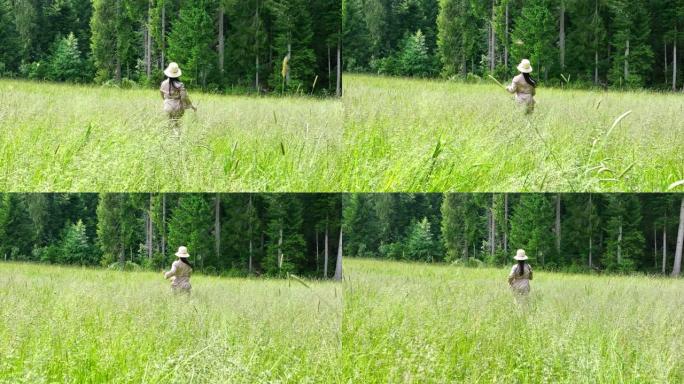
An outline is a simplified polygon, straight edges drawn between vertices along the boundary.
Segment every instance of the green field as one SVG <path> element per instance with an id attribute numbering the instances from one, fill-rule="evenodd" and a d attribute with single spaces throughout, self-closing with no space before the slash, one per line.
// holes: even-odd
<path id="1" fill-rule="evenodd" d="M 254 382 L 299 383 L 339 382 L 341 292 L 337 284 L 325 282 L 307 282 L 309 288 L 296 281 L 216 278 L 199 276 L 192 277 L 193 291 L 191 297 L 173 296 L 161 273 L 99 270 L 1 263 L 0 268 L 0 344 L 0 382 L 5 383 L 250 383 Z"/>
<path id="2" fill-rule="evenodd" d="M 510 269 L 472 268 L 352 259 L 346 259 L 343 325 L 343 375 L 352 382 L 380 383 L 684 383 L 684 281 L 660 278 L 572 275 L 536 272 L 528 309 L 518 309 L 505 281 Z"/>
<path id="3" fill-rule="evenodd" d="M 569 191 L 666 191 L 671 184 L 684 178 L 684 94 L 674 94 L 586 91 L 539 88 L 537 96 L 537 111 L 528 119 L 514 103 L 508 93 L 492 83 L 478 84 L 351 75 L 345 78 L 345 143 L 347 155 L 342 172 L 345 176 L 343 190 L 380 192 L 385 191 Z M 632 112 L 611 130 L 616 119 L 628 111 Z"/>
<path id="4" fill-rule="evenodd" d="M 0 189 L 7 191 L 172 191 L 330 191 L 339 187 L 337 161 L 342 157 L 342 104 L 340 100 L 303 97 L 272 97 L 222 96 L 189 92 L 198 109 L 197 115 L 189 110 L 183 120 L 183 131 L 180 140 L 173 136 L 161 111 L 162 102 L 158 91 L 149 89 L 127 90 L 98 87 L 0 80 Z"/>

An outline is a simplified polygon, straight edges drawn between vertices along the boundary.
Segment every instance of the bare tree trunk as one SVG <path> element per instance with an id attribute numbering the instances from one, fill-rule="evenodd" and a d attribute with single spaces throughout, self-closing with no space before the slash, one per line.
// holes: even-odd
<path id="1" fill-rule="evenodd" d="M 255 88 L 258 94 L 260 92 L 260 88 L 259 73 L 260 69 L 259 56 L 259 28 L 260 24 L 259 19 L 259 0 L 256 0 L 255 21 Z"/>
<path id="2" fill-rule="evenodd" d="M 556 250 L 559 256 L 560 255 L 561 247 L 561 195 L 557 193 L 556 200 L 556 213 L 555 224 L 556 244 Z"/>
<path id="3" fill-rule="evenodd" d="M 672 274 L 673 277 L 679 277 L 681 270 L 681 264 L 684 241 L 684 197 L 682 197 L 680 207 L 680 212 L 678 232 L 677 236 L 676 245 L 675 256 Z"/>
<path id="4" fill-rule="evenodd" d="M 338 251 L 337 255 L 335 272 L 334 279 L 338 281 L 342 279 L 342 274 L 343 240 L 343 235 L 342 226 L 340 229 L 340 233 L 338 247 Z M 684 211 L 684 202 L 683 204 L 683 213 Z"/>
<path id="5" fill-rule="evenodd" d="M 666 274 L 667 254 L 667 227 L 666 222 L 667 224 L 666 217 L 663 223 L 662 244 L 662 275 Z"/>
<path id="6" fill-rule="evenodd" d="M 153 220 L 152 216 L 153 210 L 153 195 L 154 194 L 150 193 L 149 198 L 149 206 L 148 221 L 149 219 L 148 228 L 148 234 L 149 232 L 148 238 L 149 238 L 147 246 L 148 248 L 148 258 L 152 258 L 153 254 L 154 234 Z"/>
<path id="7" fill-rule="evenodd" d="M 161 252 L 163 256 L 166 256 L 166 194 L 162 194 L 162 231 L 161 248 Z"/>
<path id="8" fill-rule="evenodd" d="M 508 70 L 509 50 L 509 3 L 507 0 L 505 10 L 505 33 L 504 56 L 504 65 L 507 71 Z"/>
<path id="9" fill-rule="evenodd" d="M 625 82 L 626 82 L 629 76 L 629 63 L 628 58 L 629 60 L 630 46 L 630 40 L 628 39 L 626 43 L 625 53 L 624 64 L 624 78 Z"/>
<path id="10" fill-rule="evenodd" d="M 166 29 L 165 0 L 161 0 L 162 2 L 161 17 L 161 60 L 160 62 L 162 71 L 165 66 L 166 34 Z"/>
<path id="11" fill-rule="evenodd" d="M 566 37 L 565 32 L 565 0 L 561 0 L 560 9 L 560 31 L 559 35 L 560 57 L 560 61 L 561 71 L 565 70 L 565 41 Z"/>
<path id="12" fill-rule="evenodd" d="M 327 59 L 328 67 L 328 78 L 329 84 L 328 89 L 331 89 L 332 83 L 332 72 L 331 53 L 331 49 L 329 43 L 327 46 L 328 61 Z"/>
<path id="13" fill-rule="evenodd" d="M 338 37 L 337 53 L 336 74 L 336 96 L 341 98 L 343 92 L 342 83 L 342 70 L 341 66 L 342 62 L 341 55 L 341 36 Z M 341 35 L 341 31 L 340 34 Z"/>
<path id="14" fill-rule="evenodd" d="M 589 221 L 589 249 L 588 264 L 591 269 L 593 266 L 593 232 L 592 211 L 593 213 L 592 199 L 592 195 L 590 192 L 589 197 L 589 211 L 588 215 Z"/>
<path id="15" fill-rule="evenodd" d="M 219 8 L 218 19 L 218 67 L 222 76 L 224 72 L 224 50 L 225 46 L 224 29 L 224 13 L 225 15 L 224 9 L 222 4 Z"/>
<path id="16" fill-rule="evenodd" d="M 506 192 L 504 195 L 504 225 L 503 242 L 504 254 L 508 255 L 508 208 L 509 210 L 508 203 L 508 195 Z M 508 3 L 507 6 L 508 8 Z"/>
<path id="17" fill-rule="evenodd" d="M 496 195 L 492 194 L 491 218 L 491 232 L 492 236 L 491 241 L 491 249 L 490 253 L 492 256 L 495 254 L 496 248 L 496 224 L 495 203 L 495 196 Z"/>
<path id="18" fill-rule="evenodd" d="M 151 75 L 151 54 L 152 50 L 151 23 L 151 10 L 153 5 L 152 0 L 148 0 L 148 17 L 147 24 L 145 28 L 145 55 L 146 73 L 148 80 Z"/>
<path id="19" fill-rule="evenodd" d="M 279 232 L 278 251 L 278 256 L 277 254 L 278 260 L 278 268 L 282 270 L 283 260 L 282 244 L 283 240 L 283 231 L 282 226 Z"/>
<path id="20" fill-rule="evenodd" d="M 215 218 L 214 228 L 215 244 L 215 249 L 216 259 L 219 260 L 221 259 L 220 251 L 221 243 L 221 233 L 220 210 L 220 195 L 221 194 L 217 193 L 214 198 Z"/>
<path id="21" fill-rule="evenodd" d="M 621 248 L 622 242 L 622 238 L 623 230 L 622 223 L 620 223 L 619 228 L 618 240 L 617 257 L 617 261 L 618 265 L 620 265 L 622 260 Z"/>
<path id="22" fill-rule="evenodd" d="M 677 83 L 677 42 L 676 38 L 675 38 L 673 46 L 673 63 L 672 68 L 673 66 L 672 75 L 672 87 L 673 91 L 677 91 L 676 85 Z M 677 34 L 677 32 L 675 28 L 675 37 Z"/>
<path id="23" fill-rule="evenodd" d="M 496 31 L 494 25 L 495 8 L 496 0 L 492 0 L 491 9 L 491 15 L 490 32 L 491 30 L 490 38 L 491 36 L 490 45 L 491 48 L 490 53 L 490 72 L 494 72 L 496 65 Z"/>
<path id="24" fill-rule="evenodd" d="M 249 255 L 248 268 L 248 272 L 251 274 L 253 271 L 253 242 L 250 234 L 249 245 Z"/>
<path id="25" fill-rule="evenodd" d="M 329 254 L 329 237 L 328 226 L 326 222 L 325 234 L 324 243 L 324 259 L 323 274 L 324 278 L 327 278 L 328 274 Z"/>
<path id="26" fill-rule="evenodd" d="M 594 83 L 596 86 L 599 82 L 598 73 L 598 34 L 595 28 L 594 33 L 594 49 L 595 53 L 594 58 Z M 598 15 L 598 0 L 595 0 L 595 5 L 594 22 L 597 22 L 599 16 Z"/>
<path id="27" fill-rule="evenodd" d="M 248 270 L 251 274 L 253 270 L 253 216 L 252 218 L 253 211 L 252 194 L 249 194 L 249 203 L 248 207 L 249 211 L 249 253 Z"/>

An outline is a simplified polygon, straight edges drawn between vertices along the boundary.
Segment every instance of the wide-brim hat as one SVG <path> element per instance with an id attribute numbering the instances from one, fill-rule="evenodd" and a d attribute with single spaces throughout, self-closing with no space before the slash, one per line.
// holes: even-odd
<path id="1" fill-rule="evenodd" d="M 190 256 L 185 246 L 180 246 L 178 250 L 175 254 L 178 257 L 182 258 L 186 258 L 190 257 Z"/>
<path id="2" fill-rule="evenodd" d="M 528 258 L 523 249 L 519 249 L 514 257 L 515 260 L 527 260 Z"/>
<path id="3" fill-rule="evenodd" d="M 527 59 L 523 59 L 517 67 L 518 71 L 520 71 L 522 73 L 530 73 L 534 70 L 533 69 L 529 60 Z"/>
<path id="4" fill-rule="evenodd" d="M 164 71 L 164 74 L 168 77 L 173 78 L 177 78 L 181 76 L 182 72 L 180 68 L 176 62 L 171 62 Z"/>

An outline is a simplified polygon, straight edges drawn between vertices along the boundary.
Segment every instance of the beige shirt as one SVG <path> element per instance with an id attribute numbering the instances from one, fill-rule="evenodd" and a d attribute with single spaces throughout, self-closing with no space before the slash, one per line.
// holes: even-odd
<path id="1" fill-rule="evenodd" d="M 525 265 L 524 270 L 522 275 L 519 274 L 517 262 L 512 268 L 508 278 L 513 280 L 510 283 L 511 288 L 519 293 L 528 293 L 530 290 L 530 286 L 529 282 L 532 278 L 532 269 L 530 265 L 526 262 Z"/>
<path id="2" fill-rule="evenodd" d="M 187 91 L 182 82 L 175 82 L 179 86 L 177 87 L 172 86 L 168 78 L 161 83 L 160 90 L 164 99 L 163 109 L 167 113 L 175 113 L 182 112 L 186 109 L 191 108 L 192 104 L 188 96 Z"/>
<path id="3" fill-rule="evenodd" d="M 190 280 L 190 276 L 192 271 L 191 267 L 179 260 L 173 262 L 171 270 L 165 273 L 165 278 L 172 278 L 172 282 L 171 286 L 174 288 L 187 289 L 191 289 Z"/>
<path id="4" fill-rule="evenodd" d="M 522 73 L 513 78 L 511 85 L 507 86 L 507 91 L 515 94 L 516 101 L 520 103 L 531 104 L 535 103 L 534 97 L 536 93 L 536 88 L 527 83 Z"/>

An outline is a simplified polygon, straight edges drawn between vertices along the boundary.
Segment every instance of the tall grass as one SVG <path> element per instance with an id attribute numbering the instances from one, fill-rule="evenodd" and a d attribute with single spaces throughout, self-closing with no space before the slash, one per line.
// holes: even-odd
<path id="1" fill-rule="evenodd" d="M 197 276 L 192 278 L 193 292 L 190 297 L 172 295 L 168 283 L 158 274 L 0 263 L 0 344 L 0 383 L 173 383 L 251 383 L 255 382 L 302 383 L 339 382 L 341 292 L 336 284 L 325 282 L 307 282 L 308 288 L 298 283 L 281 280 L 228 279 Z"/>
<path id="2" fill-rule="evenodd" d="M 380 383 L 676 383 L 684 382 L 684 281 L 659 278 L 574 275 L 536 272 L 528 307 L 518 307 L 507 287 L 506 277 L 509 270 L 484 268 L 476 269 L 367 260 L 347 259 L 343 318 L 344 374 L 351 382 Z"/>
<path id="3" fill-rule="evenodd" d="M 684 178 L 684 105 L 681 95 L 644 92 L 609 92 L 551 89 L 539 88 L 537 98 L 537 107 L 533 116 L 527 118 L 507 93 L 494 84 L 467 84 L 442 81 L 347 75 L 345 79 L 345 157 L 343 173 L 346 177 L 342 189 L 356 191 L 627 191 L 665 191 L 673 183 Z M 618 117 L 630 112 L 613 127 Z"/>
<path id="4" fill-rule="evenodd" d="M 187 111 L 183 121 L 181 139 L 174 137 L 161 110 L 162 103 L 158 90 L 133 90 L 2 80 L 0 84 L 0 188 L 7 191 L 208 191 L 333 191 L 340 183 L 336 163 L 342 152 L 342 104 L 340 100 L 299 97 L 272 97 L 222 96 L 189 92 L 198 112 Z"/>

